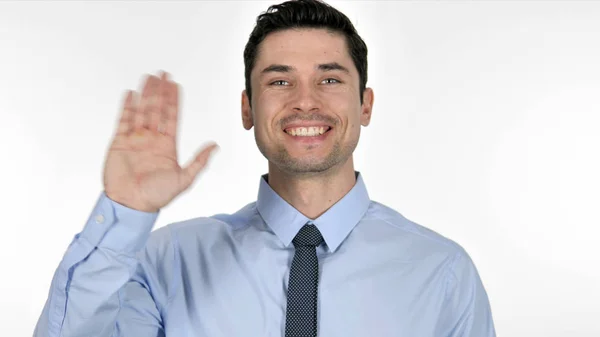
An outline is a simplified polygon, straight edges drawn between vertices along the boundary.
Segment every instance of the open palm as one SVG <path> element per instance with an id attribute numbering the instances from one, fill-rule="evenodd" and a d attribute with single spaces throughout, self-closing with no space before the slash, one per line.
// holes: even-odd
<path id="1" fill-rule="evenodd" d="M 183 167 L 178 164 L 176 147 L 179 101 L 178 85 L 169 79 L 167 74 L 163 72 L 160 78 L 149 74 L 144 85 L 141 97 L 135 91 L 129 91 L 125 99 L 117 130 L 107 155 L 104 170 L 104 184 L 105 192 L 109 198 L 128 207 L 141 211 L 154 212 L 166 205 L 192 184 L 198 174 L 205 166 L 210 155 L 217 145 L 213 143 L 201 150 L 187 166 Z"/>

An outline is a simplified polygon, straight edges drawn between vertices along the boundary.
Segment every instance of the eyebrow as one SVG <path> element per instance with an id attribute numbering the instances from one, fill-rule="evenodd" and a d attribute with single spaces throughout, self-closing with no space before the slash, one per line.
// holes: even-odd
<path id="1" fill-rule="evenodd" d="M 348 74 L 350 73 L 349 69 L 348 69 L 345 67 L 336 62 L 330 62 L 332 63 L 320 64 L 319 64 L 317 68 L 322 71 L 328 71 L 339 70 Z"/>
<path id="2" fill-rule="evenodd" d="M 262 76 L 268 73 L 275 72 L 280 72 L 284 73 L 296 71 L 296 68 L 288 65 L 277 64 L 273 64 L 261 70 L 261 76 Z M 331 63 L 319 64 L 316 68 L 321 71 L 331 71 L 338 70 L 344 72 L 348 75 L 350 73 L 349 69 L 343 66 L 336 62 L 329 62 Z"/>

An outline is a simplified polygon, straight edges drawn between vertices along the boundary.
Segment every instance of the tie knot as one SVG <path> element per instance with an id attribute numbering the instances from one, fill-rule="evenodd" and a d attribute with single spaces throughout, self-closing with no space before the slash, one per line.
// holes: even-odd
<path id="1" fill-rule="evenodd" d="M 308 225 L 304 225 L 292 241 L 295 247 L 306 246 L 317 246 L 323 242 L 323 238 L 320 232 L 316 226 L 311 224 L 306 224 Z"/>

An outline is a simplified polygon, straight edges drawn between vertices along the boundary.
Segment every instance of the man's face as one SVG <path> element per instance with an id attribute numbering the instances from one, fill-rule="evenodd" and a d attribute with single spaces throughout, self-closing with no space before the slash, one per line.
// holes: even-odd
<path id="1" fill-rule="evenodd" d="M 244 91 L 242 95 L 242 113 L 244 126 L 247 130 L 254 126 L 257 145 L 262 154 L 282 171 L 291 174 L 300 174 L 324 172 L 334 167 L 343 165 L 351 156 L 358 143 L 361 125 L 369 125 L 373 96 L 371 88 L 365 91 L 364 101 L 361 106 L 359 92 L 359 75 L 348 52 L 344 37 L 338 34 L 333 34 L 323 29 L 308 29 L 294 30 L 290 29 L 269 34 L 261 43 L 255 64 L 251 74 L 252 98 L 252 108 Z M 303 132 L 312 136 L 302 136 Z"/>

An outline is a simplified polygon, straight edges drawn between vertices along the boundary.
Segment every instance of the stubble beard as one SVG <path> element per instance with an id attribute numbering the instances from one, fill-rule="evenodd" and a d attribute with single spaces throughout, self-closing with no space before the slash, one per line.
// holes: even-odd
<path id="1" fill-rule="evenodd" d="M 340 164 L 345 162 L 349 159 L 357 145 L 358 140 L 353 140 L 351 143 L 343 145 L 339 140 L 334 143 L 333 147 L 327 156 L 323 159 L 315 158 L 312 154 L 308 154 L 304 157 L 292 157 L 287 150 L 282 144 L 276 144 L 275 148 L 269 148 L 261 141 L 257 137 L 256 142 L 260 151 L 270 163 L 274 164 L 280 171 L 293 175 L 311 175 L 325 172 Z"/>

